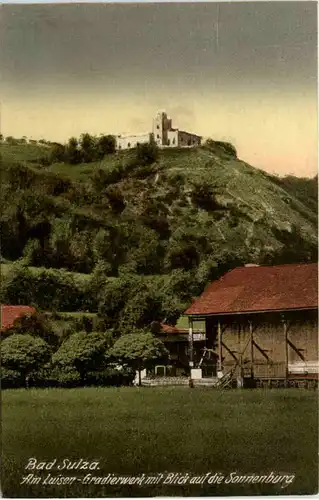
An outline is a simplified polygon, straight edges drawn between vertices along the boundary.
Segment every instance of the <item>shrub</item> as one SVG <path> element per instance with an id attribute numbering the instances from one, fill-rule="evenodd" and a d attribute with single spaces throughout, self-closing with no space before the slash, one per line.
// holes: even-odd
<path id="1" fill-rule="evenodd" d="M 19 372 L 15 370 L 8 369 L 3 366 L 2 365 L 0 369 L 1 379 L 1 389 L 9 389 L 22 387 L 24 383 L 23 378 Z"/>
<path id="2" fill-rule="evenodd" d="M 24 383 L 27 384 L 27 378 L 30 373 L 46 363 L 51 358 L 51 350 L 46 342 L 39 338 L 35 338 L 30 335 L 24 335 L 16 334 L 10 336 L 2 341 L 1 348 L 1 361 L 3 366 L 8 369 L 17 371 L 19 372 Z"/>
<path id="3" fill-rule="evenodd" d="M 53 355 L 52 362 L 54 366 L 58 366 L 67 367 L 78 372 L 82 384 L 86 377 L 87 372 L 99 369 L 104 366 L 106 360 L 105 355 L 107 347 L 110 345 L 112 337 L 112 333 L 92 333 L 80 332 L 72 335 L 65 341 L 63 343 L 57 352 Z"/>

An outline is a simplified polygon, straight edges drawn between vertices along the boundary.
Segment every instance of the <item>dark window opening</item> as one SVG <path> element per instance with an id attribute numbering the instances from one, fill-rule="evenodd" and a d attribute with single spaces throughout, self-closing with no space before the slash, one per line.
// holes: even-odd
<path id="1" fill-rule="evenodd" d="M 161 128 L 159 127 L 161 126 L 157 125 L 157 129 Z"/>
<path id="2" fill-rule="evenodd" d="M 168 142 L 168 146 L 170 146 L 170 139 L 168 139 L 167 144 Z"/>
<path id="3" fill-rule="evenodd" d="M 129 141 L 128 146 L 129 149 L 131 145 L 131 144 Z"/>

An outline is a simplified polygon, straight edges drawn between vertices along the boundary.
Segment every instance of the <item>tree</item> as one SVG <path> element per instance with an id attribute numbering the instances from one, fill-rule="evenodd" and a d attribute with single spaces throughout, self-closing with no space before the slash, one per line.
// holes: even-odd
<path id="1" fill-rule="evenodd" d="M 148 326 L 152 323 L 152 321 L 161 319 L 161 305 L 157 296 L 144 283 L 138 284 L 132 287 L 128 298 L 125 303 L 125 305 L 120 314 L 119 319 L 119 328 L 123 331 L 131 331 L 133 327 L 141 328 Z M 141 280 L 137 279 L 138 283 Z"/>
<path id="2" fill-rule="evenodd" d="M 71 137 L 68 142 L 65 152 L 66 159 L 69 163 L 74 164 L 79 164 L 81 160 L 81 156 L 80 152 L 78 148 L 78 141 L 75 137 Z"/>
<path id="3" fill-rule="evenodd" d="M 114 136 L 110 135 L 101 135 L 97 140 L 96 149 L 97 147 L 97 153 L 98 159 L 102 159 L 105 155 L 114 153 L 116 148 L 116 141 Z"/>
<path id="4" fill-rule="evenodd" d="M 82 134 L 81 134 L 79 143 L 83 162 L 88 163 L 94 161 L 96 158 L 96 139 L 88 133 L 84 133 Z"/>
<path id="5" fill-rule="evenodd" d="M 28 335 L 16 334 L 10 336 L 4 340 L 1 345 L 1 362 L 4 367 L 9 369 L 18 371 L 22 378 L 25 386 L 27 387 L 29 373 L 38 369 L 46 363 L 48 362 L 51 356 L 51 350 L 48 344 L 44 340 Z"/>
<path id="6" fill-rule="evenodd" d="M 27 335 L 38 338 L 42 338 L 46 343 L 54 348 L 59 344 L 59 338 L 53 329 L 52 323 L 45 314 L 34 312 L 36 313 L 22 315 L 17 318 L 16 319 L 11 327 L 2 332 L 2 337 L 6 337 L 10 335 Z"/>
<path id="7" fill-rule="evenodd" d="M 154 140 L 152 140 L 148 143 L 146 143 L 138 144 L 136 150 L 136 161 L 138 165 L 149 165 L 157 161 L 159 154 L 159 149 Z"/>
<path id="8" fill-rule="evenodd" d="M 63 343 L 57 352 L 53 355 L 52 360 L 53 365 L 57 365 L 63 367 L 71 367 L 79 373 L 82 385 L 84 383 L 86 375 L 89 371 L 94 371 L 102 368 L 106 360 L 105 356 L 107 348 L 110 346 L 112 338 L 111 332 L 100 333 L 94 332 L 90 333 L 80 332 L 72 335 L 65 341 Z"/>
<path id="9" fill-rule="evenodd" d="M 151 334 L 141 330 L 136 330 L 132 333 L 128 334 L 122 336 L 117 340 L 112 348 L 108 352 L 109 356 L 116 358 L 117 361 L 123 365 L 138 371 L 139 381 L 139 385 L 141 385 L 141 371 L 154 365 L 156 361 L 165 358 L 169 353 L 162 342 Z"/>
<path id="10" fill-rule="evenodd" d="M 63 162 L 66 160 L 66 147 L 63 145 L 59 143 L 54 143 L 52 148 L 49 154 L 49 161 L 50 163 Z"/>
<path id="11" fill-rule="evenodd" d="M 34 280 L 33 276 L 31 272 L 28 267 L 22 266 L 14 265 L 6 277 L 2 281 L 4 292 L 4 301 L 9 304 L 24 305 L 33 303 L 33 294 L 30 288 L 30 284 L 32 285 Z"/>

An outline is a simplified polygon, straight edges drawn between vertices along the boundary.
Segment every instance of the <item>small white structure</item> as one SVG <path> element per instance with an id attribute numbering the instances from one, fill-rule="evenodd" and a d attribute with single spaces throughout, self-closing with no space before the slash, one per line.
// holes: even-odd
<path id="1" fill-rule="evenodd" d="M 194 380 L 198 380 L 202 379 L 202 369 L 200 368 L 192 368 L 191 371 L 191 379 Z"/>
<path id="2" fill-rule="evenodd" d="M 126 136 L 118 135 L 116 138 L 116 146 L 117 150 L 134 148 L 139 144 L 150 142 L 152 138 L 159 147 L 190 147 L 199 146 L 201 143 L 201 136 L 188 132 L 182 131 L 176 128 L 172 128 L 172 119 L 163 111 L 158 112 L 153 120 L 152 133 L 141 134 L 137 135 L 124 135 Z"/>
<path id="3" fill-rule="evenodd" d="M 151 133 L 146 133 L 142 134 L 132 135 L 122 136 L 120 135 L 116 137 L 116 147 L 118 150 L 125 149 L 129 149 L 137 147 L 137 145 L 144 143 L 147 143 L 151 141 L 152 135 Z"/>
<path id="4" fill-rule="evenodd" d="M 141 380 L 142 381 L 147 375 L 146 369 L 142 369 L 140 375 L 140 379 L 139 377 L 139 373 L 137 370 L 135 376 L 133 383 L 135 385 L 139 385 L 139 380 Z"/>
<path id="5" fill-rule="evenodd" d="M 294 375 L 298 375 L 315 374 L 319 373 L 319 363 L 316 359 L 316 361 L 303 361 L 299 362 L 289 363 L 288 368 L 289 373 Z"/>

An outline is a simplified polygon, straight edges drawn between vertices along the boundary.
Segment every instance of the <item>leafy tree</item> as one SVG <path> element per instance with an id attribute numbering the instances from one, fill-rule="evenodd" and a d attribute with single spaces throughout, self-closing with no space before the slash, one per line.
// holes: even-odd
<path id="1" fill-rule="evenodd" d="M 179 268 L 189 270 L 196 267 L 199 263 L 200 257 L 196 244 L 191 241 L 187 241 L 186 239 L 181 239 L 179 240 L 171 240 L 166 256 L 167 265 L 169 269 L 177 269 Z"/>
<path id="2" fill-rule="evenodd" d="M 18 140 L 16 139 L 12 136 L 7 136 L 5 140 L 7 144 L 12 145 L 16 145 L 18 144 Z"/>
<path id="3" fill-rule="evenodd" d="M 68 142 L 67 147 L 66 145 L 65 155 L 67 162 L 71 164 L 77 164 L 81 162 L 81 154 L 78 147 L 78 141 L 75 137 L 71 137 Z"/>
<path id="4" fill-rule="evenodd" d="M 110 206 L 112 210 L 115 214 L 119 214 L 124 210 L 125 206 L 125 200 L 120 188 L 116 185 L 111 185 L 106 189 L 105 194 L 109 202 Z"/>
<path id="5" fill-rule="evenodd" d="M 119 328 L 121 332 L 125 331 L 126 332 L 131 331 L 133 327 L 140 328 L 146 327 L 156 320 L 160 320 L 162 316 L 161 305 L 160 301 L 155 291 L 151 289 L 138 278 L 135 278 L 135 282 L 131 287 L 129 295 L 119 316 Z"/>
<path id="6" fill-rule="evenodd" d="M 96 146 L 98 159 L 102 159 L 105 155 L 112 154 L 115 152 L 116 146 L 116 141 L 114 136 L 110 135 L 101 135 L 97 140 Z"/>
<path id="7" fill-rule="evenodd" d="M 23 305 L 27 304 L 31 305 L 34 303 L 32 290 L 30 288 L 30 283 L 32 286 L 33 279 L 33 275 L 27 267 L 23 266 L 14 266 L 8 275 L 2 281 L 4 292 L 4 302 L 9 303 L 7 304 Z"/>
<path id="8" fill-rule="evenodd" d="M 157 161 L 159 154 L 159 149 L 154 140 L 152 140 L 148 143 L 146 143 L 138 144 L 136 150 L 136 160 L 137 164 L 142 165 L 149 165 Z"/>
<path id="9" fill-rule="evenodd" d="M 93 161 L 98 158 L 97 157 L 96 144 L 96 139 L 88 133 L 83 133 L 80 137 L 79 143 L 82 159 L 83 162 L 88 163 Z"/>
<path id="10" fill-rule="evenodd" d="M 122 336 L 115 342 L 113 346 L 108 352 L 109 356 L 114 357 L 117 361 L 123 365 L 131 368 L 138 372 L 139 378 L 139 385 L 141 385 L 141 371 L 154 365 L 157 360 L 165 358 L 169 353 L 162 342 L 151 334 L 141 330 L 136 330 L 132 333 L 128 334 Z"/>
<path id="11" fill-rule="evenodd" d="M 23 264 L 31 266 L 34 266 L 41 265 L 41 261 L 43 254 L 42 250 L 41 245 L 38 239 L 30 239 L 26 244 L 23 251 Z"/>
<path id="12" fill-rule="evenodd" d="M 49 154 L 49 162 L 51 163 L 62 162 L 66 161 L 67 153 L 66 148 L 67 147 L 59 143 L 54 143 L 52 148 Z"/>
<path id="13" fill-rule="evenodd" d="M 25 334 L 14 334 L 3 340 L 1 344 L 1 362 L 4 367 L 9 369 L 18 371 L 20 373 L 25 385 L 27 386 L 29 374 L 33 371 L 38 369 L 47 362 L 48 362 L 51 356 L 51 351 L 49 346 L 44 340 Z"/>
<path id="14" fill-rule="evenodd" d="M 104 284 L 97 282 L 96 285 L 96 292 L 98 296 L 99 303 L 98 308 L 99 315 L 106 319 L 110 325 L 115 326 L 118 324 L 119 317 L 129 296 L 132 286 L 131 281 L 131 277 L 127 276 L 122 276 L 118 279 L 108 279 Z"/>
<path id="15" fill-rule="evenodd" d="M 58 365 L 64 367 L 72 367 L 79 373 L 82 384 L 84 383 L 86 374 L 90 371 L 98 370 L 104 367 L 106 360 L 105 356 L 107 348 L 111 345 L 112 337 L 112 332 L 100 333 L 93 332 L 93 333 L 80 332 L 72 335 L 65 341 L 63 343 L 57 352 L 53 355 L 52 360 L 53 365 Z"/>
<path id="16" fill-rule="evenodd" d="M 53 348 L 56 348 L 59 342 L 59 337 L 55 332 L 52 324 L 47 315 L 43 313 L 38 313 L 37 312 L 30 314 L 25 314 L 20 316 L 16 319 L 11 327 L 2 332 L 2 337 L 7 337 L 10 335 L 31 335 L 32 337 L 41 338 L 49 345 Z"/>
<path id="17" fill-rule="evenodd" d="M 123 249 L 126 256 L 124 265 L 128 272 L 140 274 L 153 274 L 160 273 L 163 268 L 163 263 L 165 250 L 165 246 L 160 240 L 156 232 L 149 228 L 134 222 L 126 224 L 122 224 L 121 228 L 126 236 L 123 240 Z"/>
<path id="18" fill-rule="evenodd" d="M 216 200 L 214 193 L 214 187 L 210 183 L 194 183 L 192 186 L 192 193 L 191 195 L 193 203 L 200 208 L 207 210 L 207 211 L 224 210 L 224 206 L 219 204 Z"/>

